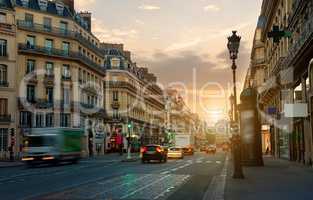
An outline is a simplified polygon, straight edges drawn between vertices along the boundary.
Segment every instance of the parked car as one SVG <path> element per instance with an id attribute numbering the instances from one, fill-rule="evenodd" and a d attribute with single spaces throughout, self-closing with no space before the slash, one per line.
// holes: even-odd
<path id="1" fill-rule="evenodd" d="M 183 159 L 184 157 L 184 155 L 183 148 L 179 147 L 171 147 L 173 148 L 169 148 L 168 153 L 168 158 L 176 158 Z"/>
<path id="2" fill-rule="evenodd" d="M 217 150 L 216 145 L 210 144 L 212 145 L 209 145 L 207 149 L 207 153 L 211 153 L 215 154 L 216 152 L 216 148 Z"/>
<path id="3" fill-rule="evenodd" d="M 152 160 L 156 160 L 160 162 L 167 162 L 167 157 L 168 153 L 167 149 L 159 145 L 155 145 L 154 144 L 150 145 L 147 145 L 143 147 L 141 153 L 142 151 L 142 163 L 148 162 Z"/>
<path id="4" fill-rule="evenodd" d="M 207 150 L 207 146 L 204 145 L 200 147 L 200 152 L 206 152 Z"/>
<path id="5" fill-rule="evenodd" d="M 184 155 L 194 155 L 194 149 L 190 147 L 191 148 L 183 148 Z"/>
<path id="6" fill-rule="evenodd" d="M 225 152 L 231 151 L 230 150 L 230 145 L 228 143 L 224 143 L 222 146 L 222 150 Z"/>

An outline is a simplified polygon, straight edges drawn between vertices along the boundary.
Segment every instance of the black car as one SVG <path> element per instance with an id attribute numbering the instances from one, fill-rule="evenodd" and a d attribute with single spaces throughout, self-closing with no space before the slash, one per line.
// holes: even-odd
<path id="1" fill-rule="evenodd" d="M 160 162 L 167 162 L 167 149 L 159 145 L 147 145 L 141 148 L 143 149 L 141 150 L 142 154 L 142 163 L 148 162 L 152 160 L 156 160 Z"/>

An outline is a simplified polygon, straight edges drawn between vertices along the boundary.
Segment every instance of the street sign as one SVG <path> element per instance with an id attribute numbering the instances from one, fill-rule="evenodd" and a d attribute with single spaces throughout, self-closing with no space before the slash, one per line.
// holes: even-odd
<path id="1" fill-rule="evenodd" d="M 293 34 L 289 31 L 281 30 L 279 30 L 279 26 L 273 26 L 273 30 L 272 31 L 268 33 L 268 38 L 273 38 L 273 42 L 275 43 L 279 43 L 281 39 L 281 38 L 286 37 L 291 37 L 292 35 Z"/>
<path id="2" fill-rule="evenodd" d="M 308 104 L 304 103 L 297 103 L 295 104 L 285 104 L 284 107 L 284 111 L 285 117 L 290 118 L 294 118 L 298 117 L 299 118 L 303 118 L 308 117 Z"/>
<path id="3" fill-rule="evenodd" d="M 269 107 L 268 109 L 268 113 L 269 115 L 273 115 L 277 114 L 277 108 L 275 107 Z"/>

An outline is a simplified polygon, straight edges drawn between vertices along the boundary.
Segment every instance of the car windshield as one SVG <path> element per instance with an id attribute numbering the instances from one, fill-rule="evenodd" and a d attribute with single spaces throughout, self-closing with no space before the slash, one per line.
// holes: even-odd
<path id="1" fill-rule="evenodd" d="M 171 151 L 181 151 L 183 149 L 179 148 L 170 148 Z"/>
<path id="2" fill-rule="evenodd" d="M 157 146 L 147 146 L 147 151 L 156 151 Z"/>

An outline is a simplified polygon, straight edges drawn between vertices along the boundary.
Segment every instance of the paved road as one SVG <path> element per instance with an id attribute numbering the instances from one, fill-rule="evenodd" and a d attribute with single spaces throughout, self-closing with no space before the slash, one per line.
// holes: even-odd
<path id="1" fill-rule="evenodd" d="M 214 177 L 218 176 L 222 173 L 226 156 L 221 153 L 214 155 L 208 155 L 201 153 L 197 153 L 196 155 L 187 157 L 183 160 L 170 160 L 165 164 L 154 163 L 146 164 L 142 164 L 139 162 L 127 163 L 116 160 L 99 159 L 97 160 L 85 160 L 76 165 L 65 165 L 61 166 L 33 168 L 29 169 L 25 167 L 6 169 L 1 169 L 0 174 L 0 193 L 1 199 L 32 199 L 36 200 L 43 199 L 148 199 L 191 200 L 202 200 L 207 190 L 212 184 Z"/>

